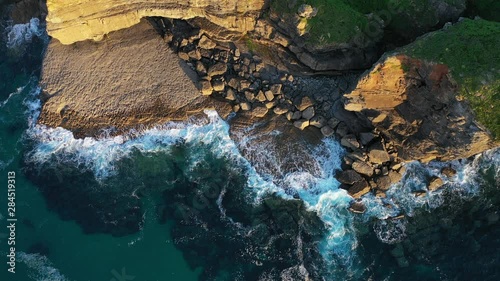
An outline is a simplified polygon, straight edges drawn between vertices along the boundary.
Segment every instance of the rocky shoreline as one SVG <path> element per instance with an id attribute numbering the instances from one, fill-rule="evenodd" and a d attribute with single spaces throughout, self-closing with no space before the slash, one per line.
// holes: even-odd
<path id="1" fill-rule="evenodd" d="M 138 15 L 127 12 L 116 17 L 103 7 L 100 11 L 103 20 L 99 22 L 89 21 L 88 25 L 98 27 L 90 38 L 72 38 L 68 30 L 89 27 L 67 25 L 76 19 L 89 16 L 69 13 L 63 21 L 56 23 L 53 16 L 67 8 L 49 2 L 49 33 L 72 45 L 63 45 L 53 39 L 46 56 L 42 73 L 43 98 L 44 104 L 39 122 L 54 127 L 61 126 L 71 130 L 78 137 L 97 136 L 103 132 L 118 134 L 134 128 L 143 128 L 171 120 L 182 120 L 207 108 L 216 108 L 223 117 L 233 112 L 256 120 L 274 115 L 283 116 L 296 128 L 338 139 L 347 152 L 343 160 L 343 170 L 336 177 L 355 200 L 370 192 L 379 197 L 385 197 L 385 190 L 401 179 L 408 161 L 450 160 L 469 157 L 496 146 L 496 142 L 487 129 L 477 122 L 469 105 L 458 98 L 458 88 L 446 65 L 414 59 L 398 53 L 387 53 L 369 70 L 363 73 L 359 69 L 367 69 L 376 59 L 380 50 L 370 46 L 360 49 L 355 46 L 344 45 L 349 54 L 338 53 L 340 46 L 314 53 L 306 42 L 308 30 L 299 28 L 301 24 L 313 19 L 317 12 L 314 7 L 301 5 L 298 12 L 280 19 L 277 15 L 278 7 L 271 7 L 268 14 L 259 14 L 268 8 L 263 1 L 255 1 L 243 8 L 235 4 L 224 6 L 224 12 L 236 15 L 229 21 L 221 22 L 225 15 L 214 15 L 211 5 L 195 8 L 177 7 L 174 1 L 166 2 Z M 149 23 L 162 36 L 152 34 L 144 21 L 130 29 L 114 31 L 125 27 L 106 26 L 106 20 L 119 21 L 121 17 L 136 20 L 147 17 Z M 80 68 L 93 59 L 99 66 L 80 81 Z M 129 77 L 141 78 L 148 64 L 156 67 L 147 83 Z M 428 191 L 436 190 L 443 182 L 441 178 L 428 178 Z M 149 56 L 128 61 L 128 56 L 144 51 L 150 47 Z M 111 54 L 103 68 L 95 55 Z M 178 62 L 168 54 L 167 45 L 180 58 L 179 67 L 173 66 Z M 94 75 L 100 76 L 100 83 L 89 90 Z M 115 80 L 106 79 L 108 70 L 116 71 Z M 138 84 L 147 95 L 137 95 L 134 90 Z M 363 212 L 363 205 L 353 204 L 352 211 Z M 453 169 L 449 168 L 442 171 L 445 176 L 453 176 Z M 152 43 L 140 46 L 132 38 Z M 240 20 L 246 23 L 238 28 L 233 23 Z M 200 17 L 198 9 L 205 9 L 206 16 Z M 62 55 L 67 63 L 57 62 Z M 438 22 L 451 16 L 443 14 Z M 451 18 L 457 18 L 459 13 L 455 11 Z M 102 40 L 76 42 L 85 39 Z M 193 95 L 197 87 L 200 94 Z M 70 81 L 61 82 L 68 77 Z"/>

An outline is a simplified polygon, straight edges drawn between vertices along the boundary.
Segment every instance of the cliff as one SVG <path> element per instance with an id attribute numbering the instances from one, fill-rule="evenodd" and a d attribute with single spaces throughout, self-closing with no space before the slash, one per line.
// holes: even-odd
<path id="1" fill-rule="evenodd" d="M 69 46 L 63 45 L 56 40 L 52 40 L 48 47 L 44 60 L 41 81 L 44 102 L 39 123 L 54 127 L 63 127 L 72 131 L 79 137 L 98 135 L 102 130 L 113 129 L 115 133 L 140 126 L 151 126 L 173 120 L 185 120 L 188 116 L 206 109 L 218 109 L 220 116 L 226 116 L 232 109 L 226 104 L 201 95 L 195 85 L 196 74 L 170 50 L 163 40 L 147 22 L 142 22 L 131 28 L 111 33 L 106 39 L 100 42 L 84 41 Z"/>
<path id="2" fill-rule="evenodd" d="M 355 90 L 345 96 L 345 109 L 356 112 L 384 136 L 397 149 L 398 157 L 405 161 L 420 160 L 425 162 L 435 159 L 444 161 L 459 158 L 465 158 L 496 146 L 493 139 L 489 132 L 477 122 L 473 111 L 467 102 L 458 99 L 458 87 L 456 83 L 451 77 L 448 66 L 415 59 L 402 55 L 388 57 L 382 60 L 360 80 Z"/>
<path id="3" fill-rule="evenodd" d="M 213 1 L 209 0 L 193 1 L 164 0 L 156 1 L 121 0 L 85 0 L 79 1 L 57 0 L 47 0 L 47 6 L 49 13 L 47 17 L 47 28 L 49 35 L 57 39 L 63 44 L 69 44 L 87 39 L 102 40 L 104 36 L 110 32 L 130 27 L 138 23 L 144 17 L 162 17 L 178 19 L 189 19 L 197 17 L 206 18 L 211 22 L 228 30 L 243 33 L 253 29 L 256 19 L 265 5 L 265 0 L 238 1 L 234 0 L 224 1 Z"/>

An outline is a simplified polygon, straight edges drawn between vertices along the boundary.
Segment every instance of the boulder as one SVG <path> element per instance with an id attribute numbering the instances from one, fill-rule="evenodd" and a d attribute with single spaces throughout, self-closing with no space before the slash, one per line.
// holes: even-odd
<path id="1" fill-rule="evenodd" d="M 436 176 L 434 176 L 429 180 L 428 189 L 430 191 L 435 191 L 441 187 L 444 183 L 442 179 Z"/>
<path id="2" fill-rule="evenodd" d="M 363 132 L 365 133 L 360 133 L 359 136 L 361 143 L 365 146 L 369 144 L 376 136 L 376 135 L 370 132 Z"/>
<path id="3" fill-rule="evenodd" d="M 322 132 L 323 136 L 328 137 L 334 134 L 334 128 L 333 130 L 330 126 L 326 125 L 328 126 L 323 126 L 321 129 L 321 134 Z"/>
<path id="4" fill-rule="evenodd" d="M 382 164 L 390 161 L 390 157 L 388 153 L 384 150 L 378 149 L 373 149 L 369 151 L 369 159 L 371 163 L 378 164 Z"/>
<path id="5" fill-rule="evenodd" d="M 276 106 L 273 110 L 273 111 L 275 114 L 280 115 L 287 113 L 289 111 L 287 107 L 283 105 L 280 105 Z"/>
<path id="6" fill-rule="evenodd" d="M 251 109 L 251 104 L 247 102 L 242 102 L 244 103 L 240 103 L 240 106 L 241 110 L 246 111 L 252 110 Z"/>
<path id="7" fill-rule="evenodd" d="M 274 95 L 273 91 L 269 90 L 264 92 L 265 96 L 268 101 L 272 101 L 274 99 Z"/>
<path id="8" fill-rule="evenodd" d="M 317 115 L 312 118 L 311 117 L 310 124 L 312 126 L 314 126 L 318 128 L 322 128 L 326 123 L 326 121 L 324 117 L 320 115 Z"/>
<path id="9" fill-rule="evenodd" d="M 447 167 L 443 167 L 440 172 L 449 178 L 454 177 L 456 174 L 457 173 L 456 170 L 448 166 Z"/>
<path id="10" fill-rule="evenodd" d="M 342 138 L 341 140 L 341 144 L 342 146 L 350 148 L 354 150 L 360 147 L 360 146 L 355 136 L 351 134 L 352 135 L 347 135 Z"/>
<path id="11" fill-rule="evenodd" d="M 263 117 L 268 113 L 268 109 L 267 108 L 262 106 L 257 106 L 259 107 L 255 107 L 252 111 L 252 115 L 259 118 Z"/>
<path id="12" fill-rule="evenodd" d="M 212 86 L 210 81 L 206 80 L 200 80 L 198 83 L 198 87 L 203 95 L 207 96 L 212 94 L 213 90 Z"/>
<path id="13" fill-rule="evenodd" d="M 313 105 L 313 101 L 308 97 L 307 96 L 299 99 L 297 103 L 295 104 L 296 108 L 300 111 L 304 111 L 304 110 Z"/>
<path id="14" fill-rule="evenodd" d="M 366 163 L 361 161 L 355 161 L 352 165 L 353 170 L 354 170 L 360 174 L 369 177 L 373 176 L 373 167 Z"/>
<path id="15" fill-rule="evenodd" d="M 391 185 L 391 180 L 389 176 L 381 176 L 377 178 L 376 177 L 375 181 L 378 189 L 385 191 L 389 189 Z"/>
<path id="16" fill-rule="evenodd" d="M 217 76 L 219 76 L 225 74 L 227 71 L 227 64 L 222 62 L 219 62 L 212 66 L 208 68 L 208 76 L 212 77 Z"/>
<path id="17" fill-rule="evenodd" d="M 209 50 L 214 49 L 217 45 L 216 43 L 207 37 L 208 36 L 202 35 L 200 39 L 198 45 L 201 48 Z"/>
<path id="18" fill-rule="evenodd" d="M 346 170 L 348 171 L 343 171 L 339 173 L 338 178 L 337 176 L 338 181 L 344 184 L 353 185 L 353 184 L 362 180 L 363 180 L 363 178 L 360 174 L 353 170 Z"/>
<path id="19" fill-rule="evenodd" d="M 217 92 L 221 92 L 224 91 L 225 85 L 224 81 L 223 81 L 220 79 L 215 79 L 211 81 L 211 83 L 213 90 Z"/>
<path id="20" fill-rule="evenodd" d="M 294 122 L 294 126 L 300 129 L 301 130 L 302 130 L 309 126 L 309 120 L 305 119 L 302 119 L 298 120 Z"/>
<path id="21" fill-rule="evenodd" d="M 362 179 L 362 180 L 355 182 L 348 190 L 349 196 L 350 194 L 353 198 L 357 199 L 366 194 L 370 191 L 370 187 L 368 183 L 365 179 Z"/>
<path id="22" fill-rule="evenodd" d="M 313 106 L 311 106 L 309 107 L 302 112 L 302 118 L 309 120 L 310 119 L 315 116 L 315 110 Z"/>

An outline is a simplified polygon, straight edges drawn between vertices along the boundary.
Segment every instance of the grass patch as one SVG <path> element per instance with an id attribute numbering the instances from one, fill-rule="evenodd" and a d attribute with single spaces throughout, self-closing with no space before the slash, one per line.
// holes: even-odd
<path id="1" fill-rule="evenodd" d="M 447 29 L 432 33 L 419 39 L 413 43 L 401 49 L 400 52 L 416 58 L 448 65 L 452 75 L 460 87 L 460 95 L 470 103 L 479 122 L 488 128 L 496 140 L 500 140 L 500 55 L 498 51 L 500 44 L 500 23 L 484 20 L 465 20 Z"/>

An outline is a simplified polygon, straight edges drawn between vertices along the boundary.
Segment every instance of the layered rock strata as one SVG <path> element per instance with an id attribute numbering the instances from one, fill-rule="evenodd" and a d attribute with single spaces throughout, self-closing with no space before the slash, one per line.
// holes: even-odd
<path id="1" fill-rule="evenodd" d="M 106 34 L 135 25 L 144 17 L 162 17 L 180 19 L 189 19 L 197 17 L 205 18 L 212 23 L 231 31 L 236 31 L 243 34 L 254 28 L 255 22 L 265 5 L 265 0 L 235 1 L 213 1 L 209 0 L 197 1 L 188 1 L 166 0 L 157 1 L 117 0 L 89 0 L 79 1 L 47 0 L 47 7 L 49 11 L 47 18 L 47 29 L 49 34 L 64 44 L 69 44 L 87 39 L 102 40 Z"/>

